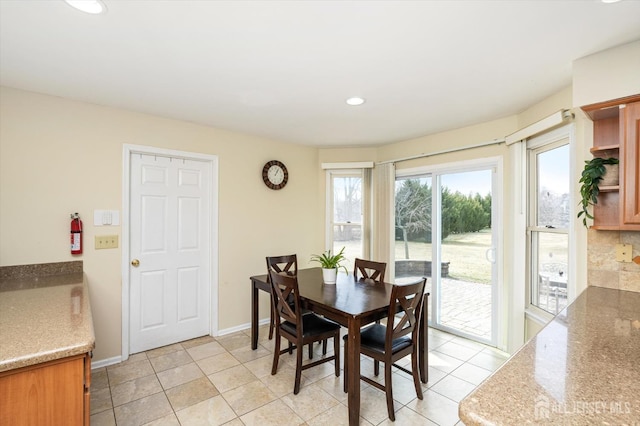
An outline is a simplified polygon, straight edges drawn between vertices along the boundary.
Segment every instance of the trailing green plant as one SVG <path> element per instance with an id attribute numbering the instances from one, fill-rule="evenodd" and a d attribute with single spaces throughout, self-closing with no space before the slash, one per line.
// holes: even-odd
<path id="1" fill-rule="evenodd" d="M 346 267 L 340 264 L 347 258 L 344 255 L 345 246 L 339 253 L 331 255 L 331 249 L 330 249 L 320 255 L 314 254 L 312 255 L 310 260 L 316 262 L 320 263 L 321 267 L 325 269 L 333 269 L 342 268 L 348 274 Z"/>
<path id="2" fill-rule="evenodd" d="M 589 213 L 589 206 L 597 204 L 597 198 L 600 192 L 599 186 L 606 172 L 605 165 L 611 165 L 620 163 L 617 158 L 607 158 L 596 157 L 585 162 L 585 166 L 580 179 L 581 186 L 580 191 L 581 198 L 580 205 L 582 209 L 577 216 L 579 219 L 582 215 L 583 226 L 587 227 L 587 219 L 593 219 L 593 215 Z"/>

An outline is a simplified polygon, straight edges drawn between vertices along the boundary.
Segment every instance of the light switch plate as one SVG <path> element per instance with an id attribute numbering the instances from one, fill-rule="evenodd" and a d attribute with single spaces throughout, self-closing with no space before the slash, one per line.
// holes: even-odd
<path id="1" fill-rule="evenodd" d="M 95 249 L 104 249 L 117 248 L 119 239 L 118 235 L 104 235 L 102 236 L 95 236 Z"/>
<path id="2" fill-rule="evenodd" d="M 621 262 L 632 262 L 632 245 L 628 244 L 616 244 L 616 261 Z"/>
<path id="3" fill-rule="evenodd" d="M 120 225 L 119 210 L 94 210 L 94 226 L 116 226 Z"/>

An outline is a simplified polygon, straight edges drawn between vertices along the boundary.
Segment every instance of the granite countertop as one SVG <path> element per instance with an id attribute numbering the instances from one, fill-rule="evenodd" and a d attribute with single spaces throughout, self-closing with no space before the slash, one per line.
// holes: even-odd
<path id="1" fill-rule="evenodd" d="M 95 341 L 88 289 L 84 274 L 76 270 L 64 271 L 55 275 L 42 275 L 27 273 L 22 269 L 16 274 L 6 269 L 15 267 L 2 267 L 0 273 L 0 372 L 6 371 L 92 351 L 95 346 Z"/>
<path id="2" fill-rule="evenodd" d="M 499 369 L 459 404 L 459 415 L 465 425 L 513 425 L 534 424 L 555 425 L 584 424 L 637 425 L 640 421 L 640 293 L 594 287 L 589 287 L 573 302 L 518 351 Z"/>

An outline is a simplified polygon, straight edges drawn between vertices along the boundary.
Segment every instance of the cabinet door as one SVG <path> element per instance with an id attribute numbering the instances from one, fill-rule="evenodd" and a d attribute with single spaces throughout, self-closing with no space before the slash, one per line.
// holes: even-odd
<path id="1" fill-rule="evenodd" d="M 84 356 L 77 356 L 34 366 L 28 367 L 0 376 L 0 426 L 23 426 L 40 425 L 55 426 L 84 425 Z"/>
<path id="2" fill-rule="evenodd" d="M 624 181 L 623 206 L 623 224 L 640 224 L 640 102 L 629 103 L 624 110 L 624 140 L 622 144 L 623 155 Z"/>

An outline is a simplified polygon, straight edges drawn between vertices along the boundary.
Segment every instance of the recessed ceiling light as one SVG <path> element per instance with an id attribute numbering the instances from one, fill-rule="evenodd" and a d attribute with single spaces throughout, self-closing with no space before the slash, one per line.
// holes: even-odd
<path id="1" fill-rule="evenodd" d="M 91 14 L 101 14 L 106 13 L 107 9 L 105 4 L 100 0 L 63 0 L 68 4 L 74 8 L 83 12 Z"/>
<path id="2" fill-rule="evenodd" d="M 347 105 L 355 106 L 362 105 L 365 101 L 365 99 L 360 97 L 351 97 L 346 100 Z"/>
<path id="3" fill-rule="evenodd" d="M 615 3 L 620 1 L 622 0 L 600 0 L 604 3 Z"/>

